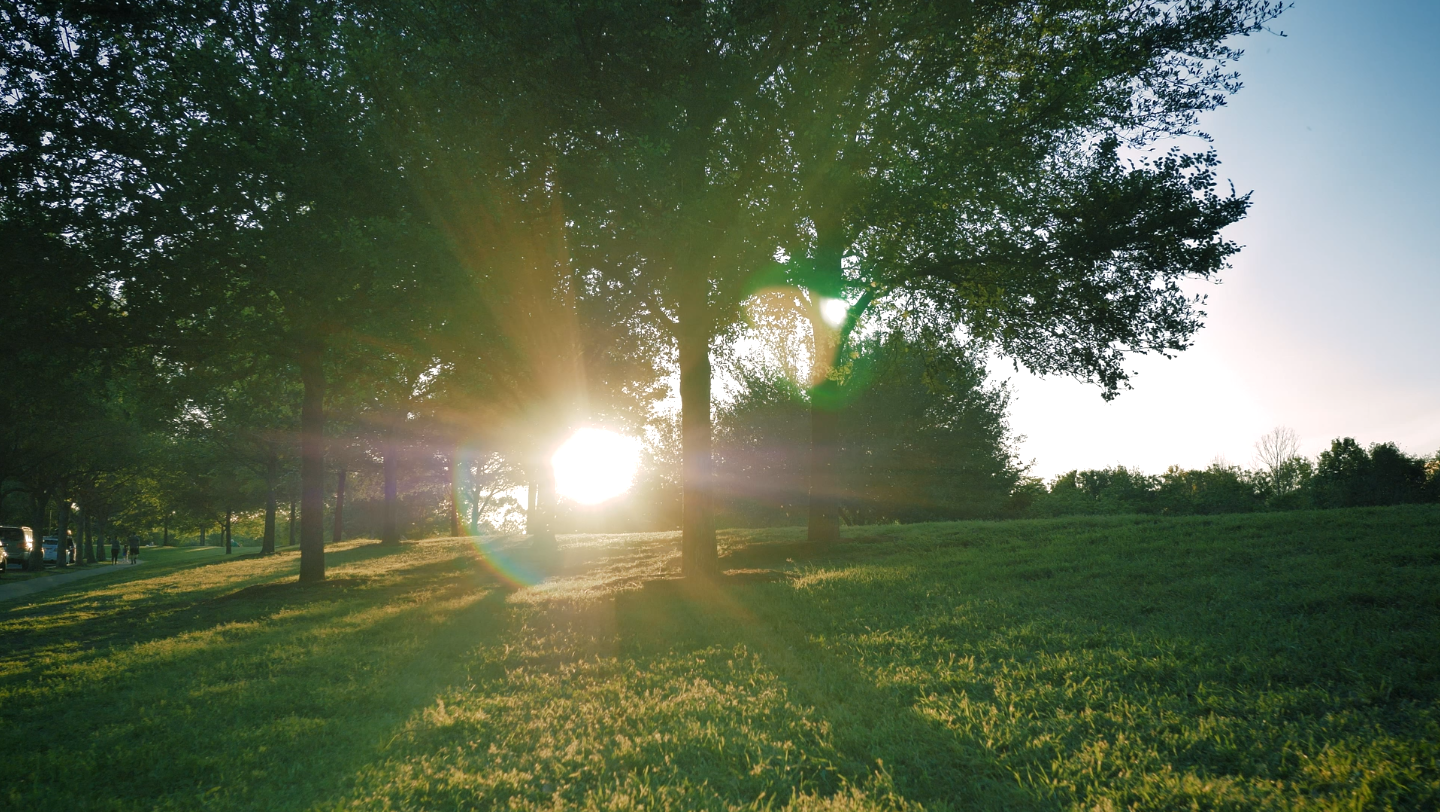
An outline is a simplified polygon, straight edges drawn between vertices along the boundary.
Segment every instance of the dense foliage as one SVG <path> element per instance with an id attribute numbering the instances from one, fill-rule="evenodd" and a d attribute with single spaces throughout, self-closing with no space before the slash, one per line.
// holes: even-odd
<path id="1" fill-rule="evenodd" d="M 845 405 L 839 416 L 842 441 L 835 456 L 837 493 L 842 518 L 850 525 L 1003 516 L 1020 475 L 1005 420 L 1006 389 L 987 385 L 983 365 L 960 344 L 931 335 L 910 337 L 898 331 L 871 337 L 858 345 Z M 802 523 L 808 510 L 809 406 L 804 388 L 764 367 L 737 367 L 737 395 L 718 410 L 716 422 L 717 486 L 723 521 L 738 527 Z"/>

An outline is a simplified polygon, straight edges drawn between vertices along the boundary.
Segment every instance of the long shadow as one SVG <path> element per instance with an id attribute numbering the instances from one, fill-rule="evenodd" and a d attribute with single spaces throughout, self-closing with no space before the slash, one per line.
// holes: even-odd
<path id="1" fill-rule="evenodd" d="M 137 774 L 126 770 L 106 775 L 106 802 L 126 806 L 204 806 L 206 788 L 219 785 L 254 797 L 235 805 L 256 808 L 304 807 L 325 795 L 336 780 L 377 759 L 405 721 L 465 675 L 466 659 L 452 655 L 491 643 L 510 632 L 509 589 L 478 585 L 470 571 L 429 569 L 380 584 L 350 578 L 304 587 L 291 583 L 260 584 L 192 603 L 195 611 L 145 640 L 132 639 L 128 651 L 139 651 L 164 638 L 207 631 L 223 616 L 267 616 L 299 604 L 312 607 L 323 593 L 321 614 L 267 624 L 206 646 L 159 654 L 162 660 L 123 658 L 95 684 L 62 683 L 47 693 L 47 702 L 0 710 L 4 729 L 23 732 L 21 739 L 36 754 L 59 748 L 89 765 L 129 750 L 142 740 L 149 749 L 146 761 L 160 763 Z M 171 727 L 193 727 L 196 712 L 211 720 L 207 735 L 253 741 L 258 749 L 242 748 L 244 764 L 215 763 L 205 757 L 205 748 L 181 750 Z M 245 687 L 251 674 L 222 672 L 236 687 L 214 682 L 217 664 L 252 662 L 260 652 L 294 649 L 305 655 L 270 666 L 269 683 L 295 686 L 291 699 Z M 314 681 L 326 668 L 309 660 L 330 656 L 337 651 L 364 667 L 341 685 Z M 51 804 L 81 808 L 89 802 L 82 786 L 46 789 Z M 278 740 L 265 727 L 288 712 L 303 723 Z M 394 606 L 377 621 L 336 625 L 334 621 L 366 610 Z M 388 603 L 423 588 L 426 600 Z M 144 713 L 133 718 L 115 705 L 144 705 Z M 249 776 L 263 774 L 292 778 L 255 782 Z M 464 599 L 482 588 L 487 594 L 467 603 Z M 352 715 L 328 722 L 336 713 Z M 443 608 L 459 599 L 458 609 Z"/>
<path id="2" fill-rule="evenodd" d="M 284 576 L 269 571 L 208 588 L 198 588 L 148 595 L 144 599 L 145 613 L 140 616 L 116 588 L 130 586 L 139 581 L 168 577 L 177 573 L 176 569 L 159 572 L 141 573 L 121 581 L 112 581 L 86 589 L 73 589 L 47 596 L 45 600 L 14 607 L 3 615 L 7 623 L 0 627 L 0 649 L 11 655 L 21 654 L 28 650 L 67 641 L 90 651 L 96 651 L 113 642 L 135 640 L 142 620 L 147 627 L 158 628 L 157 623 L 202 601 L 236 587 L 267 583 Z M 25 625 L 24 621 L 57 616 L 69 619 L 46 622 L 38 626 Z M 177 570 L 188 570 L 195 566 L 187 564 Z"/>
<path id="3" fill-rule="evenodd" d="M 92 615 L 69 621 L 35 629 L 9 624 L 0 631 L 0 646 L 13 662 L 30 661 L 27 665 L 14 669 L 0 684 L 16 679 L 24 683 L 51 670 L 50 658 L 36 655 L 62 644 L 76 649 L 68 657 L 71 665 L 108 657 L 119 647 L 135 647 L 162 641 L 180 634 L 201 632 L 231 623 L 252 620 L 302 606 L 314 613 L 329 614 L 342 610 L 333 604 L 347 598 L 396 599 L 446 576 L 462 577 L 470 588 L 493 588 L 501 584 L 464 556 L 446 557 L 373 576 L 333 576 L 315 584 L 299 584 L 292 571 L 265 572 L 204 588 L 145 595 L 142 612 L 115 595 L 78 592 L 12 614 L 9 619 L 18 620 L 54 614 Z M 174 569 L 153 574 L 159 578 L 177 573 Z M 182 566 L 186 570 L 209 562 Z"/>
<path id="4" fill-rule="evenodd" d="M 893 546 L 896 552 L 904 551 L 900 539 L 880 533 L 860 536 L 846 537 L 834 542 L 822 543 L 803 541 L 772 541 L 744 544 L 727 550 L 720 558 L 721 569 L 738 568 L 779 567 L 809 563 L 826 563 L 841 561 L 859 556 L 872 557 L 886 545 Z"/>
<path id="5" fill-rule="evenodd" d="M 852 783 L 869 775 L 882 763 L 902 797 L 936 808 L 1056 809 L 1058 803 L 1029 794 L 987 753 L 981 743 L 963 738 L 918 713 L 913 690 L 878 686 L 870 675 L 811 641 L 815 633 L 794 616 L 766 617 L 782 605 L 772 600 L 790 587 L 734 579 L 714 587 L 696 587 L 673 583 L 655 583 L 617 595 L 616 610 L 625 654 L 638 659 L 667 651 L 701 650 L 711 646 L 741 644 L 761 654 L 766 665 L 785 682 L 794 698 L 831 724 L 835 744 L 846 760 L 842 770 Z M 770 559 L 753 557 L 740 559 L 748 564 Z"/>
<path id="6" fill-rule="evenodd" d="M 1247 697 L 1296 690 L 1293 707 L 1272 707 L 1272 721 L 1308 725 L 1316 717 L 1338 712 L 1354 713 L 1401 740 L 1424 741 L 1430 734 L 1416 703 L 1432 703 L 1440 692 L 1434 642 L 1440 593 L 1418 568 L 1431 564 L 1440 536 L 1405 540 L 1411 549 L 1396 554 L 1391 546 L 1364 548 L 1337 537 L 1322 545 L 1302 527 L 1267 527 L 1254 548 L 1241 548 L 1226 536 L 1234 528 L 1192 521 L 1143 523 L 1188 532 L 1183 556 L 1167 537 L 1136 536 L 1108 556 L 1085 549 L 1086 539 L 1045 533 L 1022 547 L 966 552 L 964 544 L 945 541 L 943 555 L 926 558 L 926 571 L 886 585 L 881 592 L 834 586 L 833 606 L 844 607 L 845 622 L 806 621 L 799 612 L 784 612 L 801 601 L 781 591 L 731 589 L 728 601 L 690 599 L 692 608 L 659 603 L 648 611 L 669 612 L 703 624 L 707 614 L 729 618 L 738 629 L 744 615 L 756 619 L 746 643 L 763 646 L 767 639 L 784 642 L 776 662 L 785 662 L 789 648 L 812 653 L 800 666 L 776 666 L 823 715 L 835 706 L 818 671 L 848 666 L 807 641 L 817 632 L 834 637 L 867 628 L 890 630 L 913 607 L 962 588 L 969 613 L 989 613 L 988 633 L 935 616 L 922 630 L 935 650 L 984 648 L 1021 659 L 1064 650 L 1088 662 L 1083 675 L 1119 695 L 1156 697 L 1181 714 L 1206 715 L 1213 707 L 1195 696 L 1206 690 L 1232 693 L 1250 713 Z M 1247 781 L 1290 775 L 1261 755 L 1281 748 L 1258 728 L 1236 731 L 1227 742 L 1200 735 L 1168 755 L 1166 767 Z M 736 550 L 730 564 L 874 563 L 888 554 L 930 546 L 902 544 L 874 553 L 849 544 L 820 549 L 794 544 Z M 902 689 L 872 690 L 875 682 L 849 668 L 847 691 L 861 691 L 879 706 L 914 713 L 916 693 Z M 936 722 L 928 742 L 922 725 L 915 729 L 921 752 L 954 735 Z M 922 797 L 945 798 L 949 788 L 933 774 L 920 782 Z M 896 771 L 897 784 L 925 771 L 924 758 Z M 968 686 L 969 697 L 988 701 L 984 683 Z M 1136 735 L 1121 722 L 1093 719 L 1092 724 L 1115 724 L 1114 733 Z M 1065 739 L 1061 746 L 1072 750 L 1083 742 Z"/>
<path id="7" fill-rule="evenodd" d="M 251 808 L 312 807 L 342 777 L 348 777 L 383 758 L 388 746 L 417 712 L 433 704 L 436 697 L 467 679 L 470 663 L 461 654 L 476 647 L 490 644 L 512 632 L 506 604 L 509 588 L 490 589 L 483 598 L 433 621 L 423 618 L 428 608 L 422 603 L 375 624 L 350 630 L 346 639 L 333 643 L 350 651 L 372 649 L 363 678 L 344 688 L 322 688 L 296 696 L 287 709 L 298 718 L 321 720 L 322 728 L 276 745 L 261 724 L 234 733 L 268 749 L 265 758 L 254 764 L 235 765 L 217 781 L 239 787 L 251 783 L 256 766 L 268 773 L 309 773 L 309 778 L 291 782 L 266 782 Z M 432 596 L 440 602 L 472 591 L 471 585 L 458 578 Z M 257 697 L 253 714 L 237 706 L 229 716 L 238 719 L 274 713 L 270 703 Z M 178 807 L 200 802 L 204 788 L 179 793 Z M 363 709 L 361 717 L 330 720 L 348 704 Z M 383 641 L 406 641 L 403 658 L 386 650 Z M 133 783 L 134 797 L 143 801 L 152 789 L 143 781 Z M 313 669 L 301 665 L 294 676 L 303 677 Z M 173 773 L 184 777 L 188 771 L 179 764 Z M 360 747 L 348 746 L 357 740 L 365 742 Z M 246 641 L 256 647 L 264 641 Z M 125 740 L 117 734 L 116 746 Z"/>
<path id="8" fill-rule="evenodd" d="M 378 542 L 359 544 L 343 550 L 327 550 L 325 556 L 327 568 L 362 562 L 413 551 L 416 545 L 410 543 L 403 543 L 396 545 L 389 545 Z"/>

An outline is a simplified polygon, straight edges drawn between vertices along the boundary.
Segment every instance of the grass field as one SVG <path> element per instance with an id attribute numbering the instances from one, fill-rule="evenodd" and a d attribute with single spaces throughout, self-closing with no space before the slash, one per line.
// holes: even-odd
<path id="1" fill-rule="evenodd" d="M 303 588 L 294 582 L 297 556 L 160 562 L 0 606 L 0 720 L 6 773 L 0 806 L 16 809 L 728 809 L 1440 809 L 1440 508 L 1409 507 L 1204 518 L 1119 517 L 849 528 L 844 544 L 816 551 L 793 529 L 723 533 L 726 583 L 701 590 L 667 578 L 678 564 L 674 534 L 563 537 L 558 555 L 536 559 L 514 544 L 447 539 L 406 544 L 399 553 L 358 542 L 332 547 L 328 582 Z"/>

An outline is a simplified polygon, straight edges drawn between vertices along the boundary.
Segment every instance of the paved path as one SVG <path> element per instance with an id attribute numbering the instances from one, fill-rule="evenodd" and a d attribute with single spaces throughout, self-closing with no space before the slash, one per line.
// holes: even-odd
<path id="1" fill-rule="evenodd" d="M 75 571 L 46 577 L 39 577 L 8 584 L 4 584 L 4 576 L 0 576 L 0 602 L 23 596 L 30 595 L 69 584 L 77 580 L 103 574 L 127 570 L 133 565 L 125 564 L 96 564 L 80 568 Z M 143 559 L 139 559 L 136 564 L 144 564 Z"/>

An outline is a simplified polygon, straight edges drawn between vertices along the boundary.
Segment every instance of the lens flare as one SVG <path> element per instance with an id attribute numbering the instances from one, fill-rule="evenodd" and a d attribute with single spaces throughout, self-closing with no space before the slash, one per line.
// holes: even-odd
<path id="1" fill-rule="evenodd" d="M 822 319 L 832 328 L 838 328 L 843 325 L 848 313 L 848 303 L 841 299 L 824 298 L 820 300 L 819 308 Z"/>
<path id="2" fill-rule="evenodd" d="M 569 438 L 552 457 L 557 493 L 581 504 L 597 504 L 625 493 L 632 485 L 640 462 L 640 449 L 638 440 L 600 429 L 582 428 Z"/>

